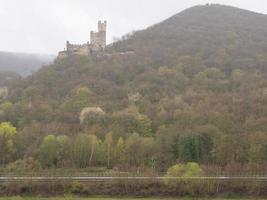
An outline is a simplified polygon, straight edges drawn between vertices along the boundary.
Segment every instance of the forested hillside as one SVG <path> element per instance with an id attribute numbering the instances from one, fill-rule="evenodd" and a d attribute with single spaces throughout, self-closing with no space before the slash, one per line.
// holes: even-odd
<path id="1" fill-rule="evenodd" d="M 12 83 L 10 82 L 14 82 L 20 80 L 21 78 L 18 74 L 10 72 L 0 72 L 0 87 L 6 86 L 10 84 Z"/>
<path id="2" fill-rule="evenodd" d="M 207 67 L 215 67 L 224 70 L 228 73 L 233 68 L 239 68 L 266 67 L 267 36 L 266 15 L 259 14 L 248 11 L 227 6 L 217 5 L 208 5 L 206 6 L 196 6 L 186 10 L 170 18 L 143 31 L 138 31 L 125 36 L 123 41 L 112 44 L 112 49 L 119 51 L 132 50 L 136 51 L 140 58 L 146 59 L 147 62 L 153 62 L 157 65 L 174 65 L 185 56 L 190 56 L 201 61 Z"/>
<path id="3" fill-rule="evenodd" d="M 31 54 L 17 53 L 3 52 L 0 52 L 0 72 L 11 72 L 16 73 L 22 76 L 26 76 L 31 74 L 39 69 L 44 65 L 46 65 L 53 62 L 53 61 L 55 57 L 52 55 Z"/>
<path id="4" fill-rule="evenodd" d="M 204 166 L 252 165 L 258 169 L 264 169 L 267 156 L 267 16 L 231 7 L 215 5 L 193 7 L 147 29 L 126 36 L 120 41 L 109 46 L 107 52 L 135 51 L 135 55 L 122 55 L 98 57 L 85 57 L 73 56 L 56 62 L 50 66 L 41 69 L 33 75 L 15 83 L 9 83 L 9 92 L 8 99 L 3 100 L 0 105 L 0 121 L 5 122 L 0 125 L 0 140 L 1 145 L 0 156 L 2 165 L 6 165 L 8 170 L 15 171 L 22 166 L 27 170 L 43 168 L 63 167 L 85 168 L 95 166 L 105 166 L 110 168 L 125 169 L 137 168 L 161 171 L 178 162 L 197 162 Z"/>

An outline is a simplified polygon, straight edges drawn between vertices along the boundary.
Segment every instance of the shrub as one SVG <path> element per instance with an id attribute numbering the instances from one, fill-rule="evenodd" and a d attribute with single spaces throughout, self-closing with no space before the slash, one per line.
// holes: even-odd
<path id="1" fill-rule="evenodd" d="M 196 163 L 190 162 L 186 164 L 177 164 L 171 167 L 167 170 L 166 177 L 177 177 L 181 178 L 194 177 L 199 177 L 203 175 L 203 171 L 199 165 Z"/>
<path id="2" fill-rule="evenodd" d="M 197 180 L 193 180 L 188 178 L 202 177 L 204 173 L 200 166 L 196 163 L 190 162 L 191 163 L 183 164 L 177 164 L 173 166 L 172 166 L 168 169 L 166 174 L 165 177 L 166 177 L 165 182 L 166 185 L 171 187 L 175 187 L 185 185 L 190 185 L 190 183 L 197 182 L 199 181 Z"/>
<path id="3" fill-rule="evenodd" d="M 19 160 L 18 160 L 14 162 L 7 165 L 6 170 L 7 173 L 17 173 L 15 174 L 22 173 L 27 173 L 25 172 L 32 173 L 37 172 L 41 170 L 41 166 L 39 162 L 40 161 L 37 161 L 32 158 L 25 158 L 27 159 Z"/>

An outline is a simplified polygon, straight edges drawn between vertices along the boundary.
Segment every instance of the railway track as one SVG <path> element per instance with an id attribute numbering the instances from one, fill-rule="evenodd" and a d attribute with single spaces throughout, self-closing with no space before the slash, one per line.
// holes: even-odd
<path id="1" fill-rule="evenodd" d="M 88 182 L 101 181 L 106 181 L 127 180 L 131 181 L 144 180 L 157 180 L 161 181 L 166 180 L 204 180 L 202 181 L 209 180 L 239 181 L 267 181 L 267 177 L 264 176 L 260 177 L 254 177 L 250 176 L 242 177 L 229 177 L 225 176 L 217 177 L 190 177 L 186 178 L 176 177 L 118 177 L 111 177 L 105 176 L 107 177 L 79 176 L 0 176 L 0 182 L 11 181 L 84 181 Z"/>

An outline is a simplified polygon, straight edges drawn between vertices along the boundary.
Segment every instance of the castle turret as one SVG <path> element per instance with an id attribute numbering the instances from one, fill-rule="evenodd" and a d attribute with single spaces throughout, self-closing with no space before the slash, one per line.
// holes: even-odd
<path id="1" fill-rule="evenodd" d="M 106 32 L 107 25 L 107 21 L 104 21 L 103 23 L 100 21 L 98 21 L 98 31 L 101 32 Z"/>

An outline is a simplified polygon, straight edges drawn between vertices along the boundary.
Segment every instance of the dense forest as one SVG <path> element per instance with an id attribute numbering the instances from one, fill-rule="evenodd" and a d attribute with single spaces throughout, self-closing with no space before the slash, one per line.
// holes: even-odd
<path id="1" fill-rule="evenodd" d="M 41 69 L 29 77 L 20 80 L 3 83 L 8 89 L 8 96 L 0 100 L 0 163 L 4 169 L 11 172 L 36 170 L 54 168 L 73 168 L 106 167 L 110 169 L 154 171 L 161 172 L 177 163 L 195 162 L 207 167 L 216 167 L 239 166 L 237 171 L 241 170 L 240 166 L 246 166 L 246 170 L 264 169 L 267 158 L 267 16 L 236 8 L 218 5 L 206 5 L 193 7 L 145 30 L 135 32 L 125 36 L 121 40 L 110 45 L 106 51 L 114 55 L 93 57 L 72 56 L 65 59 L 57 60 L 49 66 Z M 134 51 L 134 54 L 115 54 L 115 52 Z"/>

